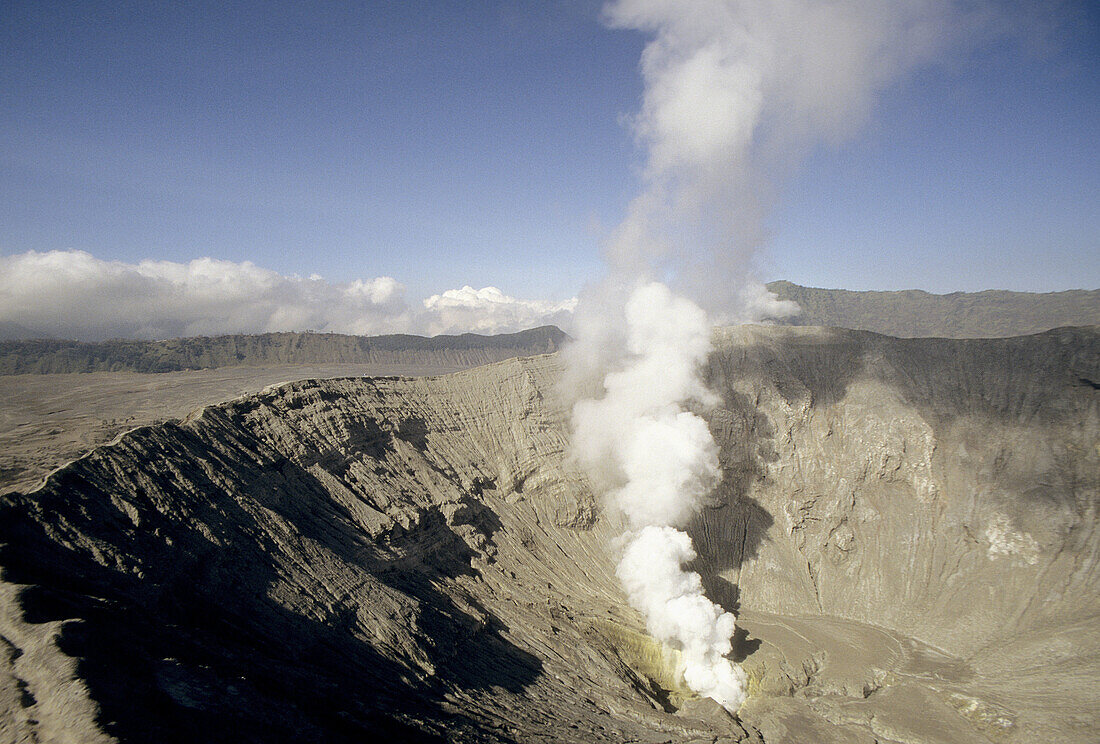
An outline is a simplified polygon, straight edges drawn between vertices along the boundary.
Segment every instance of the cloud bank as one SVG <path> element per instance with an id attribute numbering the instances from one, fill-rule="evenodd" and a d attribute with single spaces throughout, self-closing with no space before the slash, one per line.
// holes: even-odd
<path id="1" fill-rule="evenodd" d="M 423 301 L 427 331 L 431 335 L 467 331 L 479 333 L 497 333 L 502 328 L 518 330 L 543 325 L 556 325 L 564 329 L 570 327 L 577 302 L 576 298 L 560 302 L 551 302 L 518 299 L 507 295 L 494 286 L 476 290 L 469 285 L 429 297 Z"/>
<path id="2" fill-rule="evenodd" d="M 552 303 L 510 297 L 496 288 L 449 290 L 412 305 L 406 298 L 405 286 L 389 276 L 334 283 L 319 277 L 286 276 L 254 264 L 202 258 L 185 263 L 149 260 L 133 263 L 101 260 L 83 251 L 30 252 L 0 257 L 0 332 L 9 337 L 47 337 L 95 341 L 110 338 L 160 339 L 186 336 L 309 330 L 369 335 L 392 333 L 507 333 L 550 323 L 568 329 L 576 300 Z"/>

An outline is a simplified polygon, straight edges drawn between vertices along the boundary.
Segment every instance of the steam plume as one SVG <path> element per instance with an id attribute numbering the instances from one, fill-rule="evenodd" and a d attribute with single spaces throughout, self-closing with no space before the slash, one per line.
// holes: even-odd
<path id="1" fill-rule="evenodd" d="M 772 186 L 815 145 L 840 143 L 863 122 L 877 92 L 903 74 L 931 60 L 982 25 L 996 27 L 995 3 L 977 0 L 614 0 L 603 9 L 609 25 L 651 34 L 640 63 L 646 91 L 632 127 L 646 154 L 642 188 L 607 246 L 608 279 L 583 294 L 574 321 L 575 344 L 567 352 L 566 386 L 580 399 L 573 408 L 574 448 L 596 487 L 625 518 L 629 530 L 617 572 L 632 604 L 644 614 L 650 634 L 682 651 L 684 682 L 734 712 L 745 697 L 745 674 L 728 660 L 735 619 L 703 596 L 701 577 L 685 568 L 696 556 L 689 536 L 682 530 L 720 479 L 716 445 L 702 419 L 686 407 L 715 403 L 698 372 L 710 349 L 710 323 L 786 316 L 797 312 L 751 279 L 753 249 L 762 242 Z M 665 283 L 694 298 L 698 305 L 673 293 Z"/>
<path id="2" fill-rule="evenodd" d="M 735 618 L 704 597 L 700 576 L 683 568 L 696 557 L 690 537 L 679 528 L 685 526 L 720 479 L 718 449 L 703 419 L 682 407 L 690 401 L 711 402 L 713 397 L 699 378 L 698 368 L 710 351 L 710 327 L 704 312 L 690 301 L 676 296 L 661 283 L 639 283 L 627 301 L 623 312 L 629 333 L 622 367 L 605 376 L 603 397 L 579 401 L 574 408 L 574 444 L 579 457 L 627 520 L 631 531 L 617 573 L 633 606 L 644 612 L 650 635 L 681 650 L 683 680 L 693 689 L 735 712 L 744 698 L 745 674 L 725 657 L 730 651 Z"/>

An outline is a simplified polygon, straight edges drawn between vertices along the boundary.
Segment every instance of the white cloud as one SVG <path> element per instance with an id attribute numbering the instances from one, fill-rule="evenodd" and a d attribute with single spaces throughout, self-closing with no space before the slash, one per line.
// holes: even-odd
<path id="1" fill-rule="evenodd" d="M 423 303 L 426 312 L 424 323 L 429 334 L 452 333 L 467 331 L 482 333 L 507 333 L 544 325 L 556 325 L 563 328 L 571 325 L 573 312 L 577 303 L 576 298 L 560 302 L 551 302 L 520 299 L 506 295 L 499 289 L 491 286 L 476 290 L 468 285 L 460 289 L 449 290 L 425 299 Z"/>
<path id="2" fill-rule="evenodd" d="M 402 332 L 509 332 L 549 323 L 568 326 L 575 300 L 559 303 L 536 302 L 509 297 L 495 288 L 451 290 L 425 300 L 423 310 L 406 302 L 405 287 L 391 276 L 332 283 L 315 274 L 307 278 L 283 275 L 251 263 L 202 258 L 185 263 L 146 260 L 136 263 L 101 260 L 84 251 L 29 252 L 0 257 L 0 326 L 17 335 L 94 340 L 110 338 L 154 339 L 187 336 L 298 330 L 313 330 L 367 335 Z"/>

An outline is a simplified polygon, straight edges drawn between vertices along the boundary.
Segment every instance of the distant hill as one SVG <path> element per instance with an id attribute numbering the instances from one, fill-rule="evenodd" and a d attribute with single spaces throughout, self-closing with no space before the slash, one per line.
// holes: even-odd
<path id="1" fill-rule="evenodd" d="M 554 326 L 545 326 L 517 333 L 488 336 L 473 334 L 427 337 L 409 335 L 357 336 L 328 333 L 298 333 L 294 332 L 185 338 L 160 341 L 115 340 L 97 343 L 49 340 L 0 341 L 0 375 L 119 371 L 150 373 L 232 366 L 329 363 L 406 364 L 472 366 L 519 356 L 526 356 L 556 351 L 569 336 Z"/>
<path id="2" fill-rule="evenodd" d="M 1100 290 L 1073 290 L 1049 293 L 1035 293 L 992 290 L 974 293 L 960 292 L 938 295 L 919 290 L 891 291 L 855 291 L 804 287 L 785 281 L 776 281 L 766 286 L 781 299 L 796 301 L 802 310 L 801 315 L 782 321 L 786 325 L 828 326 L 867 330 L 899 337 L 985 338 L 1014 336 L 1042 332 L 1056 327 L 1094 325 L 1100 324 Z"/>
<path id="3" fill-rule="evenodd" d="M 36 334 L 31 329 L 11 321 L 0 320 L 0 341 L 35 338 Z"/>

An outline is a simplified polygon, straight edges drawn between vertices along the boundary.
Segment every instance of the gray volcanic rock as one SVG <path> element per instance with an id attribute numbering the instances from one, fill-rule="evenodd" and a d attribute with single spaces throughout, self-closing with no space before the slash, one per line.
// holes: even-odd
<path id="1" fill-rule="evenodd" d="M 730 468 L 728 505 L 706 513 L 700 527 L 713 572 L 740 591 L 745 628 L 767 641 L 771 632 L 791 645 L 776 659 L 765 649 L 746 662 L 766 684 L 803 692 L 815 717 L 865 724 L 880 741 L 1085 741 L 1100 734 L 1100 640 L 1096 518 L 1100 495 L 1100 347 L 1096 328 L 1062 329 L 1030 337 L 990 340 L 893 339 L 868 333 L 818 329 L 785 331 L 747 327 L 732 330 L 712 368 L 714 385 L 723 390 L 738 436 L 727 436 Z M 799 705 L 773 706 L 761 695 L 743 713 L 781 708 L 796 719 L 809 713 Z M 860 623 L 841 625 L 804 618 L 822 615 Z M 751 553 L 725 566 L 720 555 Z"/>
<path id="2" fill-rule="evenodd" d="M 1071 742 L 1100 737 L 1100 640 L 1096 513 L 1100 498 L 1100 331 L 1068 328 L 1030 337 L 983 341 L 901 340 L 868 333 L 806 328 L 745 327 L 719 330 L 708 374 L 723 403 L 705 414 L 722 448 L 724 483 L 691 529 L 701 557 L 695 562 L 712 598 L 741 613 L 735 655 L 750 673 L 752 693 L 737 719 L 676 684 L 672 656 L 649 639 L 614 578 L 616 518 L 605 513 L 567 457 L 567 412 L 555 393 L 559 364 L 554 356 L 520 359 L 437 378 L 362 378 L 296 382 L 204 409 L 180 423 L 138 428 L 51 475 L 40 490 L 0 500 L 0 637 L 0 740 L 108 741 L 358 741 L 376 733 L 396 740 L 509 741 Z"/>
<path id="3" fill-rule="evenodd" d="M 807 326 L 829 326 L 867 330 L 903 337 L 983 338 L 1012 336 L 1040 332 L 1059 327 L 1100 324 L 1100 289 L 1087 290 L 1081 289 L 1043 293 L 996 290 L 934 294 L 921 290 L 883 291 L 857 291 L 805 287 L 786 281 L 775 281 L 766 286 L 781 299 L 796 302 L 801 310 L 796 316 L 778 321 L 784 324 Z"/>
<path id="4" fill-rule="evenodd" d="M 416 353 L 406 363 L 274 365 L 255 367 L 230 367 L 149 374 L 130 372 L 105 372 L 54 374 L 26 374 L 0 378 L 5 405 L 0 408 L 0 492 L 32 490 L 50 472 L 133 428 L 182 419 L 200 407 L 261 391 L 270 386 L 305 379 L 363 376 L 418 376 L 446 374 L 477 365 L 434 364 Z"/>

